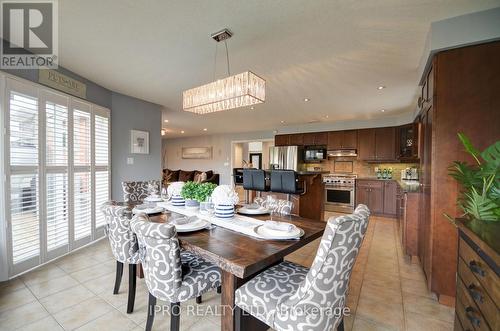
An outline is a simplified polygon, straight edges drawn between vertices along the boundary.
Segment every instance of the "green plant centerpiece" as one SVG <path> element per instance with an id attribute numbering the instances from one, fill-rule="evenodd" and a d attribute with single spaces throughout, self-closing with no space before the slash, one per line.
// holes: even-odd
<path id="1" fill-rule="evenodd" d="M 206 201 L 211 195 L 213 191 L 217 185 L 212 183 L 200 183 L 189 181 L 188 180 L 183 187 L 181 192 L 181 196 L 186 200 L 186 207 L 198 207 L 200 202 Z"/>

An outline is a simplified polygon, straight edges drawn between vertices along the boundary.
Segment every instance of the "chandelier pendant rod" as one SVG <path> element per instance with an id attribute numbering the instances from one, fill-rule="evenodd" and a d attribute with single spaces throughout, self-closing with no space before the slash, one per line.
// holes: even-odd
<path id="1" fill-rule="evenodd" d="M 228 77 L 231 76 L 230 73 L 230 66 L 229 59 L 228 48 L 226 40 L 224 40 L 225 48 L 226 48 L 226 52 L 227 68 L 227 73 Z"/>

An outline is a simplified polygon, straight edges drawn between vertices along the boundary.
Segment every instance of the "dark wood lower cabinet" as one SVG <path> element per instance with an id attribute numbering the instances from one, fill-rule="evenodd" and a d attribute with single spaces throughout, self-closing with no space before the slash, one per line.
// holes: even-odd
<path id="1" fill-rule="evenodd" d="M 396 181 L 390 180 L 357 179 L 356 188 L 356 205 L 361 203 L 367 205 L 370 210 L 371 214 L 375 215 L 392 217 L 396 217 L 396 207 L 397 191 L 398 185 Z"/>

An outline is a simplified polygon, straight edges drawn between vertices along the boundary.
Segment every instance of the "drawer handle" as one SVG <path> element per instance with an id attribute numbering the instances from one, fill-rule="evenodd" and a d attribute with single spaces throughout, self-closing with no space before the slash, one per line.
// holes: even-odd
<path id="1" fill-rule="evenodd" d="M 470 261 L 469 264 L 470 269 L 475 273 L 483 277 L 485 277 L 486 273 L 485 272 L 479 265 L 476 261 Z"/>
<path id="2" fill-rule="evenodd" d="M 480 319 L 476 317 L 474 313 L 474 309 L 470 306 L 465 309 L 466 315 L 469 320 L 474 326 L 479 327 L 480 325 Z"/>
<path id="3" fill-rule="evenodd" d="M 475 301 L 482 303 L 483 303 L 483 296 L 480 291 L 481 290 L 478 290 L 474 284 L 470 284 L 468 287 L 468 291 Z"/>

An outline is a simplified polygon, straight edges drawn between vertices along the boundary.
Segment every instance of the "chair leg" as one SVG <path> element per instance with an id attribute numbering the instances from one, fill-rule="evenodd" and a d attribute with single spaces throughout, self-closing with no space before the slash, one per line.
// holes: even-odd
<path id="1" fill-rule="evenodd" d="M 196 297 L 196 302 L 197 304 L 201 304 L 202 302 L 202 296 L 201 295 Z"/>
<path id="2" fill-rule="evenodd" d="M 128 296 L 127 313 L 129 314 L 133 312 L 135 300 L 136 288 L 136 281 L 137 265 L 135 264 L 129 264 L 129 289 Z"/>
<path id="3" fill-rule="evenodd" d="M 337 331 L 344 331 L 344 321 L 343 316 L 341 320 L 341 321 L 338 326 L 337 329 Z"/>
<path id="4" fill-rule="evenodd" d="M 120 286 L 122 276 L 123 272 L 123 263 L 118 261 L 117 260 L 116 275 L 115 284 L 113 294 L 118 294 Z"/>
<path id="5" fill-rule="evenodd" d="M 171 316 L 171 325 L 170 330 L 173 331 L 179 331 L 180 325 L 180 303 L 176 302 L 178 303 L 171 303 L 171 308 L 170 312 Z"/>
<path id="6" fill-rule="evenodd" d="M 218 286 L 216 290 L 217 293 L 220 294 L 221 294 L 221 286 Z"/>
<path id="7" fill-rule="evenodd" d="M 147 320 L 145 331 L 151 331 L 154 320 L 155 314 L 155 309 L 156 301 L 157 301 L 156 297 L 149 293 L 148 311 Z"/>
<path id="8" fill-rule="evenodd" d="M 241 331 L 242 323 L 242 311 L 240 307 L 235 305 L 234 310 L 234 317 L 235 323 L 234 321 L 235 327 L 235 331 Z"/>

